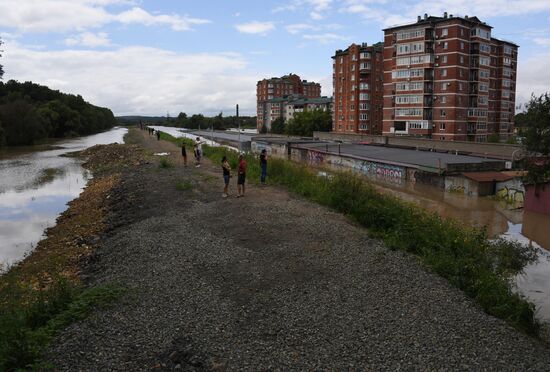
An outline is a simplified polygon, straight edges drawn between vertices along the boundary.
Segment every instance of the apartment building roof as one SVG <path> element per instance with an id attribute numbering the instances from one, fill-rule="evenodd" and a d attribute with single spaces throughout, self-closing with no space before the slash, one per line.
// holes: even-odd
<path id="1" fill-rule="evenodd" d="M 381 53 L 383 50 L 383 42 L 379 42 L 369 46 L 367 43 L 356 44 L 354 43 L 352 44 L 347 48 L 343 50 L 339 49 L 335 51 L 335 55 L 330 58 L 334 58 L 340 55 L 344 55 L 349 53 L 349 49 L 353 46 L 359 46 L 360 50 L 362 51 L 366 51 L 369 49 L 379 50 Z"/>
<path id="2" fill-rule="evenodd" d="M 383 29 L 383 31 L 392 30 L 414 26 L 427 24 L 432 25 L 438 23 L 446 22 L 450 20 L 460 20 L 472 24 L 478 24 L 488 28 L 494 28 L 482 21 L 476 16 L 470 17 L 466 15 L 464 17 L 449 15 L 445 12 L 442 17 L 434 16 L 429 16 L 424 13 L 424 17 L 418 16 L 417 22 L 400 25 L 394 26 L 387 28 Z"/>

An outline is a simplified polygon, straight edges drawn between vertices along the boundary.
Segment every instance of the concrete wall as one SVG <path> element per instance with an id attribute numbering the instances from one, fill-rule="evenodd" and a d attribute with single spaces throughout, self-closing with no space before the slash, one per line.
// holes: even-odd
<path id="1" fill-rule="evenodd" d="M 350 170 L 354 172 L 388 182 L 399 184 L 404 183 L 407 178 L 407 168 L 386 164 L 373 162 L 347 157 L 340 156 L 335 154 L 328 154 L 318 151 L 291 147 L 291 160 L 298 162 L 302 162 L 315 167 L 325 167 L 336 170 Z"/>
<path id="2" fill-rule="evenodd" d="M 525 196 L 525 188 L 521 179 L 522 178 L 517 177 L 510 180 L 501 182 L 497 182 L 496 187 L 496 195 L 499 199 L 503 200 L 512 205 L 516 208 L 520 208 L 524 206 Z"/>
<path id="3" fill-rule="evenodd" d="M 454 152 L 457 151 L 464 154 L 472 154 L 498 158 L 507 160 L 511 160 L 513 154 L 516 160 L 521 158 L 523 146 L 515 145 L 495 143 L 481 143 L 457 141 L 445 141 L 397 136 L 393 137 L 365 135 L 344 134 L 329 132 L 314 132 L 314 137 L 324 140 L 340 141 L 345 142 L 360 142 L 364 141 L 372 143 L 383 144 L 415 148 L 433 149 L 437 150 Z"/>
<path id="4" fill-rule="evenodd" d="M 287 143 L 274 143 L 259 141 L 251 141 L 251 152 L 259 154 L 264 148 L 269 156 L 276 158 L 284 159 L 288 159 L 288 148 Z"/>
<path id="5" fill-rule="evenodd" d="M 445 192 L 464 194 L 470 196 L 478 196 L 478 182 L 474 181 L 462 176 L 446 176 L 445 179 Z"/>
<path id="6" fill-rule="evenodd" d="M 535 187 L 534 185 L 526 185 L 525 187 L 526 191 L 525 196 L 525 210 L 527 211 L 534 212 L 550 216 L 550 183 L 546 183 Z"/>

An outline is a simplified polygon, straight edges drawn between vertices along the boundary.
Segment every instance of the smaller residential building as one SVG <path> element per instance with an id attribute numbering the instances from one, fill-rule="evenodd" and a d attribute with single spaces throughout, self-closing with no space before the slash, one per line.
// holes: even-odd
<path id="1" fill-rule="evenodd" d="M 265 102 L 266 111 L 266 115 L 264 116 L 263 123 L 269 132 L 271 129 L 271 123 L 278 118 L 282 118 L 286 122 L 294 117 L 296 113 L 300 112 L 317 110 L 330 111 L 332 108 L 332 98 L 325 97 L 313 98 L 298 94 L 295 94 L 287 96 L 269 99 Z"/>
<path id="2" fill-rule="evenodd" d="M 270 122 L 272 121 L 272 115 L 271 108 L 276 112 L 277 107 L 269 104 L 268 101 L 288 96 L 297 95 L 307 98 L 319 98 L 321 95 L 321 84 L 304 80 L 295 74 L 289 74 L 281 77 L 275 77 L 258 81 L 257 86 L 257 127 L 259 131 L 264 126 L 269 129 Z M 271 101 L 272 105 L 278 101 Z"/>

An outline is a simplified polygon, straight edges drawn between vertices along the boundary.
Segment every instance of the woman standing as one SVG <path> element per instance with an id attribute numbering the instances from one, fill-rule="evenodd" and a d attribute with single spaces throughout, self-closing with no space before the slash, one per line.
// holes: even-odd
<path id="1" fill-rule="evenodd" d="M 267 156 L 266 151 L 264 148 L 261 152 L 260 158 L 260 162 L 261 172 L 260 181 L 262 186 L 265 186 L 266 182 L 267 168 Z"/>
<path id="2" fill-rule="evenodd" d="M 228 161 L 226 156 L 223 156 L 222 161 L 222 167 L 224 183 L 224 190 L 222 196 L 223 197 L 225 198 L 229 196 L 228 192 L 228 188 L 229 182 L 231 175 L 231 167 Z"/>
<path id="3" fill-rule="evenodd" d="M 182 142 L 181 148 L 181 152 L 183 159 L 185 168 L 186 166 L 187 168 L 187 157 L 185 143 Z"/>

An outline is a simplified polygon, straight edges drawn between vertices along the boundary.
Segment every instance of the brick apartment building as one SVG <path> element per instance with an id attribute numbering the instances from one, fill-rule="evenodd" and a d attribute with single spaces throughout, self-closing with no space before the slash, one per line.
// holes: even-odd
<path id="1" fill-rule="evenodd" d="M 442 140 L 453 140 L 485 142 L 490 134 L 496 134 L 502 142 L 512 135 L 514 118 L 517 60 L 518 45 L 491 37 L 492 27 L 474 17 L 455 17 L 445 14 L 441 17 L 430 16 L 418 17 L 416 23 L 384 29 L 384 89 L 383 134 L 416 136 Z"/>
<path id="2" fill-rule="evenodd" d="M 295 74 L 290 74 L 277 78 L 264 79 L 257 82 L 257 127 L 259 131 L 264 125 L 268 130 L 270 127 L 270 123 L 283 113 L 277 112 L 275 107 L 271 108 L 267 101 L 292 95 L 299 95 L 305 98 L 319 98 L 321 95 L 321 84 L 304 80 Z"/>
<path id="3" fill-rule="evenodd" d="M 383 104 L 383 47 L 382 43 L 369 46 L 364 43 L 360 45 L 353 44 L 344 50 L 337 50 L 333 58 L 333 94 L 334 98 L 333 109 L 333 131 L 343 133 L 381 134 L 383 114 L 382 108 Z"/>

